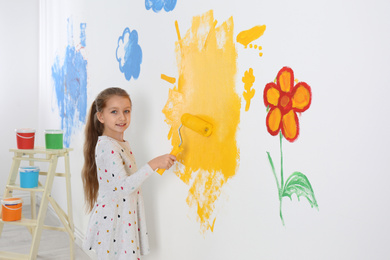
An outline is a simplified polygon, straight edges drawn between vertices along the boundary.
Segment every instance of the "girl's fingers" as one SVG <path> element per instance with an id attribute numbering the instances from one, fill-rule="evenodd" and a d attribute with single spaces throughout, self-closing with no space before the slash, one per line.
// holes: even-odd
<path id="1" fill-rule="evenodd" d="M 164 164 L 166 164 L 165 169 L 167 170 L 172 167 L 176 160 L 176 156 L 169 154 L 167 154 L 165 158 L 166 163 Z"/>
<path id="2" fill-rule="evenodd" d="M 172 155 L 170 155 L 169 158 L 168 162 L 168 166 L 169 168 L 172 167 L 176 159 L 176 157 Z"/>

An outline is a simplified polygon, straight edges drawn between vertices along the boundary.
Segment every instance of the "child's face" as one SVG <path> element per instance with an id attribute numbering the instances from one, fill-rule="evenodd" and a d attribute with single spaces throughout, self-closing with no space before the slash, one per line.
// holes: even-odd
<path id="1" fill-rule="evenodd" d="M 112 96 L 107 100 L 106 105 L 102 112 L 97 113 L 98 120 L 103 124 L 104 124 L 104 128 L 103 135 L 108 136 L 120 141 L 123 141 L 123 134 L 125 130 L 129 127 L 131 119 L 131 105 L 129 100 L 127 97 L 117 96 Z"/>

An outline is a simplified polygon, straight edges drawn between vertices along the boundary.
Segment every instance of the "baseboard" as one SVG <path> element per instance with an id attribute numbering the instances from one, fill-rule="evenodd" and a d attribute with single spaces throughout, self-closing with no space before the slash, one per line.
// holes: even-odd
<path id="1" fill-rule="evenodd" d="M 79 230 L 79 229 L 75 227 L 75 242 L 85 253 L 86 254 L 93 260 L 97 260 L 97 258 L 96 254 L 92 251 L 88 250 L 84 250 L 84 249 L 82 245 L 84 240 L 84 236 L 83 232 Z"/>

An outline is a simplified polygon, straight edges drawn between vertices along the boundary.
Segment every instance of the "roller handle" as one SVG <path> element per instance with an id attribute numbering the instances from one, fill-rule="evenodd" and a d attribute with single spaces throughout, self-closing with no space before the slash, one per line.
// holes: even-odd
<path id="1" fill-rule="evenodd" d="M 183 148 L 179 146 L 175 147 L 174 147 L 171 152 L 170 154 L 176 156 L 183 150 Z M 156 172 L 161 175 L 165 172 L 165 169 L 158 169 Z"/>

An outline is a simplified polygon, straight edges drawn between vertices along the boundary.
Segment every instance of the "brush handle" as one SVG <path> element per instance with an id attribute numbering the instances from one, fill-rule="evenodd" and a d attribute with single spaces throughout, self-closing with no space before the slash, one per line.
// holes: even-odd
<path id="1" fill-rule="evenodd" d="M 179 146 L 175 147 L 174 147 L 171 152 L 170 154 L 176 156 L 183 150 L 183 148 Z M 156 172 L 161 175 L 165 172 L 165 169 L 158 169 Z"/>

